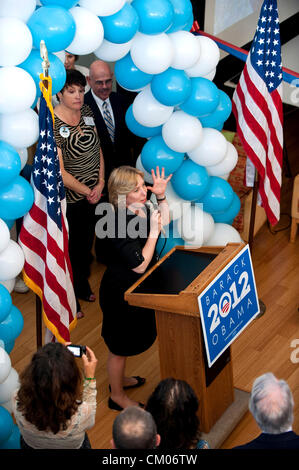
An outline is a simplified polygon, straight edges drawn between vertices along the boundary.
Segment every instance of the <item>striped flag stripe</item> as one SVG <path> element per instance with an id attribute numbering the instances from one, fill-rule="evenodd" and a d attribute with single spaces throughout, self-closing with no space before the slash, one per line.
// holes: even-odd
<path id="1" fill-rule="evenodd" d="M 264 0 L 251 48 L 238 84 L 234 92 L 232 103 L 232 109 L 236 119 L 238 133 L 246 153 L 259 175 L 259 191 L 262 203 L 269 221 L 274 226 L 280 218 L 280 201 L 283 148 L 283 130 L 282 93 L 282 70 L 278 12 L 276 0 Z"/>

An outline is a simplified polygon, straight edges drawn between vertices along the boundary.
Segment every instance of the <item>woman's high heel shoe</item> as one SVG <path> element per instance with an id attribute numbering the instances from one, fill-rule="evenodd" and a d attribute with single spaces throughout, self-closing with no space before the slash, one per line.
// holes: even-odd
<path id="1" fill-rule="evenodd" d="M 121 411 L 124 409 L 109 397 L 108 402 L 108 407 L 113 410 L 120 411 Z M 139 407 L 144 408 L 145 405 L 144 404 L 139 402 L 138 405 Z"/>

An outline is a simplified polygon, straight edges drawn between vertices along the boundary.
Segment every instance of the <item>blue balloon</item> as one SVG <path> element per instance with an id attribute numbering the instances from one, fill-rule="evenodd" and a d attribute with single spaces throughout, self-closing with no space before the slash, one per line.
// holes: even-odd
<path id="1" fill-rule="evenodd" d="M 6 142 L 0 140 L 0 188 L 2 188 L 13 181 L 18 174 L 20 173 L 21 169 L 21 160 L 19 155 L 15 148 Z"/>
<path id="2" fill-rule="evenodd" d="M 13 350 L 15 345 L 15 341 L 13 339 L 12 341 L 6 342 L 4 342 L 4 348 L 7 353 L 10 354 L 12 350 Z"/>
<path id="3" fill-rule="evenodd" d="M 100 19 L 103 25 L 104 29 L 104 38 L 109 41 L 115 43 L 119 44 L 128 42 L 134 37 L 138 30 L 140 22 L 139 17 L 135 9 L 130 5 L 132 4 L 125 3 L 124 7 L 114 14 L 107 16 L 101 16 Z"/>
<path id="4" fill-rule="evenodd" d="M 224 122 L 227 120 L 231 113 L 232 109 L 232 103 L 230 98 L 223 90 L 219 90 L 219 102 L 214 112 L 217 114 L 217 118 L 222 121 Z"/>
<path id="5" fill-rule="evenodd" d="M 32 35 L 33 41 L 33 45 L 36 49 L 40 50 L 40 41 L 44 39 L 48 52 L 57 52 L 66 49 L 70 45 L 74 38 L 76 30 L 76 25 L 73 17 L 69 11 L 59 6 L 53 5 L 45 6 L 38 9 L 32 14 L 27 23 Z"/>
<path id="6" fill-rule="evenodd" d="M 20 218 L 24 216 L 28 212 L 32 206 L 34 201 L 34 195 L 33 190 L 30 184 L 26 179 L 21 176 L 17 176 L 12 183 L 4 187 L 0 192 L 0 216 L 1 218 L 10 220 Z"/>
<path id="7" fill-rule="evenodd" d="M 130 105 L 128 109 L 127 110 L 125 117 L 125 121 L 128 128 L 132 133 L 140 137 L 145 138 L 149 138 L 157 135 L 161 135 L 162 129 L 162 125 L 160 126 L 152 127 L 148 127 L 144 126 L 137 122 L 134 116 L 133 111 L 133 105 Z"/>
<path id="8" fill-rule="evenodd" d="M 165 176 L 175 172 L 179 168 L 182 163 L 184 159 L 184 154 L 174 151 L 167 146 L 163 140 L 162 136 L 155 136 L 146 142 L 141 152 L 141 161 L 142 165 L 147 172 L 151 174 L 151 170 L 159 166 L 160 170 L 164 167 L 165 171 Z"/>
<path id="9" fill-rule="evenodd" d="M 8 315 L 9 314 L 12 307 L 12 299 L 10 294 L 6 287 L 1 284 L 0 285 L 0 322 L 2 322 Z"/>
<path id="10" fill-rule="evenodd" d="M 6 318 L 0 323 L 0 338 L 5 344 L 10 343 L 16 339 L 21 333 L 23 329 L 24 323 L 23 317 L 19 309 L 14 305 L 12 305 L 10 312 Z"/>
<path id="11" fill-rule="evenodd" d="M 152 79 L 153 75 L 144 72 L 137 68 L 132 60 L 130 52 L 121 59 L 116 61 L 114 70 L 116 79 L 120 86 L 128 90 L 136 91 L 142 88 L 148 84 Z"/>
<path id="12" fill-rule="evenodd" d="M 182 30 L 187 25 L 190 20 L 191 15 L 193 15 L 193 11 L 192 4 L 190 0 L 169 0 L 173 7 L 174 13 L 172 26 L 167 30 L 167 33 L 173 33 Z"/>
<path id="13" fill-rule="evenodd" d="M 0 449 L 20 449 L 20 432 L 18 426 L 15 424 L 13 424 L 13 427 L 12 432 L 10 436 L 7 440 L 0 444 Z"/>
<path id="14" fill-rule="evenodd" d="M 231 186 L 227 181 L 222 178 L 215 176 L 210 176 L 209 185 L 208 190 L 200 200 L 195 202 L 199 202 L 203 204 L 203 211 L 211 213 L 226 211 L 231 204 L 233 200 L 233 196 L 234 192 Z"/>
<path id="15" fill-rule="evenodd" d="M 180 106 L 181 110 L 185 111 L 187 113 L 197 117 L 203 116 L 213 112 L 216 108 L 219 102 L 219 91 L 216 85 L 212 81 L 202 77 L 195 77 L 190 79 L 191 81 L 191 92 L 188 97 Z"/>
<path id="16" fill-rule="evenodd" d="M 214 128 L 218 130 L 222 130 L 225 121 L 227 120 L 231 113 L 232 105 L 231 101 L 229 97 L 223 90 L 219 90 L 219 102 L 215 110 L 211 113 L 205 116 L 198 117 L 200 120 L 203 127 L 210 127 Z"/>
<path id="17" fill-rule="evenodd" d="M 191 93 L 191 81 L 187 74 L 182 70 L 175 69 L 170 67 L 166 71 L 156 75 L 152 78 L 151 85 L 151 90 L 154 97 L 161 103 L 167 106 L 177 106 L 184 102 L 188 98 Z"/>
<path id="18" fill-rule="evenodd" d="M 2 218 L 3 221 L 5 222 L 9 229 L 11 229 L 13 226 L 15 222 L 15 219 L 11 220 Z"/>
<path id="19" fill-rule="evenodd" d="M 52 5 L 56 6 L 60 6 L 66 9 L 69 9 L 75 6 L 78 2 L 78 0 L 40 0 L 42 5 L 47 6 Z"/>
<path id="20" fill-rule="evenodd" d="M 201 198 L 205 194 L 208 189 L 209 183 L 210 178 L 206 169 L 206 168 L 195 163 L 191 159 L 186 159 L 181 165 L 178 170 L 174 172 L 171 182 L 172 182 L 172 186 L 177 195 L 183 199 L 188 200 L 195 201 Z"/>
<path id="21" fill-rule="evenodd" d="M 0 406 L 0 445 L 5 443 L 10 437 L 13 431 L 14 423 L 11 414 L 2 406 Z"/>
<path id="22" fill-rule="evenodd" d="M 182 28 L 182 30 L 190 32 L 192 28 L 194 22 L 194 18 L 193 13 L 192 13 L 185 26 L 185 27 Z"/>
<path id="23" fill-rule="evenodd" d="M 183 246 L 185 245 L 185 241 L 181 238 L 179 237 L 175 237 L 173 233 L 173 224 L 170 224 L 170 226 L 165 228 L 165 231 L 166 237 L 161 232 L 160 236 L 157 241 L 156 246 L 156 252 L 159 256 L 161 258 L 166 254 L 173 248 L 176 246 Z"/>
<path id="24" fill-rule="evenodd" d="M 173 22 L 174 10 L 172 4 L 170 0 L 134 0 L 131 4 L 136 11 L 139 17 L 140 21 L 139 31 L 144 34 L 152 35 L 162 33 L 169 29 Z"/>
<path id="25" fill-rule="evenodd" d="M 236 193 L 234 191 L 233 195 L 233 199 L 231 205 L 224 211 L 223 212 L 211 213 L 216 223 L 226 223 L 232 225 L 234 219 L 237 215 L 239 212 L 241 207 L 241 203 L 240 199 Z"/>
<path id="26" fill-rule="evenodd" d="M 60 91 L 63 87 L 65 83 L 66 77 L 66 72 L 64 64 L 62 62 L 55 54 L 49 53 L 48 56 L 50 64 L 50 74 L 52 81 L 52 95 L 54 95 Z M 33 49 L 25 61 L 18 66 L 24 69 L 31 75 L 35 82 L 37 91 L 37 97 L 41 96 L 41 91 L 39 86 L 40 80 L 40 75 L 43 71 L 42 66 L 42 59 L 38 50 Z"/>
<path id="27" fill-rule="evenodd" d="M 206 116 L 202 117 L 199 118 L 199 119 L 203 127 L 213 128 L 220 131 L 223 129 L 224 123 L 223 121 L 219 121 L 217 118 L 217 115 L 214 113 L 212 113 Z"/>

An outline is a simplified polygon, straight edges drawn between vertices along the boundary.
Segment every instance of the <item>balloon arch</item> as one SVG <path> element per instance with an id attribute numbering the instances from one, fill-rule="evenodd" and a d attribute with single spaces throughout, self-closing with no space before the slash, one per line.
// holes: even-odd
<path id="1" fill-rule="evenodd" d="M 240 208 L 240 201 L 226 179 L 237 163 L 237 150 L 226 139 L 221 131 L 231 112 L 231 100 L 213 82 L 220 55 L 217 44 L 208 37 L 193 35 L 190 31 L 193 21 L 191 0 L 21 0 L 2 0 L 0 7 L 0 136 L 0 448 L 19 448 L 19 432 L 11 417 L 11 395 L 18 385 L 18 374 L 11 364 L 9 355 L 23 327 L 23 318 L 20 311 L 12 304 L 11 294 L 17 276 L 23 268 L 24 256 L 20 246 L 10 238 L 10 231 L 16 219 L 24 216 L 33 205 L 33 191 L 30 184 L 19 174 L 27 162 L 27 148 L 36 143 L 39 135 L 38 116 L 34 109 L 40 95 L 39 75 L 42 71 L 42 60 L 40 56 L 40 41 L 44 40 L 48 51 L 54 95 L 65 84 L 64 51 L 79 55 L 94 53 L 99 59 L 115 63 L 115 78 L 120 86 L 137 94 L 126 114 L 126 124 L 131 132 L 147 140 L 135 165 L 144 172 L 146 181 L 151 183 L 151 167 L 163 166 L 167 175 L 174 173 L 166 193 L 173 218 L 165 237 L 158 240 L 157 249 L 166 252 L 176 244 L 197 245 L 224 245 L 228 242 L 241 242 L 240 235 L 231 225 Z"/>

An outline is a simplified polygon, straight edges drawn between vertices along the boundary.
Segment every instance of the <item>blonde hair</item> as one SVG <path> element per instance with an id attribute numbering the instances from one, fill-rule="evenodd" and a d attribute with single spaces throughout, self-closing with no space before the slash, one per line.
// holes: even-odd
<path id="1" fill-rule="evenodd" d="M 129 166 L 121 166 L 114 169 L 110 175 L 108 182 L 109 201 L 114 207 L 125 208 L 126 206 L 126 195 L 135 189 L 138 183 L 137 178 L 139 176 L 144 177 L 144 173 L 136 168 Z"/>

